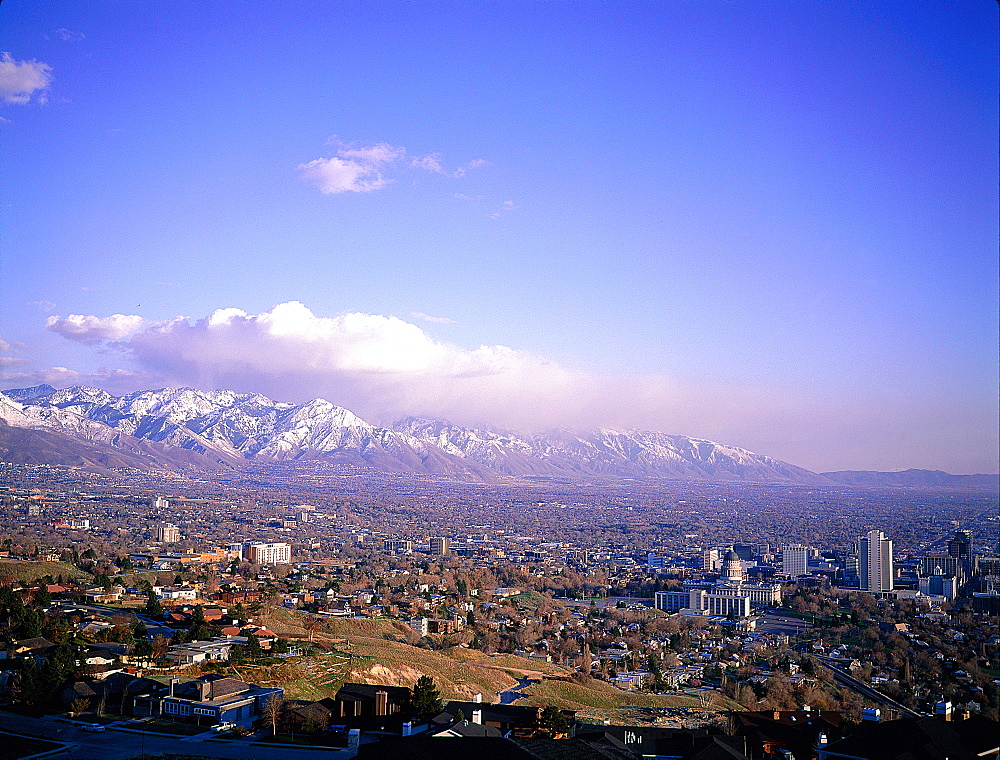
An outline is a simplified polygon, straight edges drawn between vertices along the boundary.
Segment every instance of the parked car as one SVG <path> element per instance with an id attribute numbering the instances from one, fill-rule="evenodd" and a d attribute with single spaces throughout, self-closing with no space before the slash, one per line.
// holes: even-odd
<path id="1" fill-rule="evenodd" d="M 218 732 L 225 732 L 232 731 L 238 728 L 237 724 L 230 722 L 224 722 L 212 727 L 212 730 Z"/>
<path id="2" fill-rule="evenodd" d="M 83 730 L 95 732 L 105 732 L 107 728 L 103 725 L 99 724 L 84 724 L 82 727 Z"/>

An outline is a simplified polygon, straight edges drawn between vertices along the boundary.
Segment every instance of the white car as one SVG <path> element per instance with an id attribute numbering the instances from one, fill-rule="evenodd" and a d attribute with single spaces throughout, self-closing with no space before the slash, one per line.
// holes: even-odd
<path id="1" fill-rule="evenodd" d="M 218 732 L 225 732 L 234 730 L 238 727 L 235 723 L 229 722 L 224 722 L 212 727 L 212 730 Z"/>

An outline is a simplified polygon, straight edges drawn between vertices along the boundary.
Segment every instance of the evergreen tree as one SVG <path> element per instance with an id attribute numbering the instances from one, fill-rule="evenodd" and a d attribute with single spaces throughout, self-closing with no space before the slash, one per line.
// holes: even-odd
<path id="1" fill-rule="evenodd" d="M 141 639 L 136 642 L 133 656 L 141 660 L 147 660 L 152 656 L 153 652 L 152 642 L 147 639 Z"/>
<path id="2" fill-rule="evenodd" d="M 158 597 L 153 590 L 148 591 L 148 599 L 144 611 L 147 616 L 156 619 L 161 617 L 163 613 L 163 609 Z"/>
<path id="3" fill-rule="evenodd" d="M 419 718 L 429 719 L 441 712 L 444 707 L 439 692 L 430 676 L 424 675 L 418 679 L 413 689 L 411 704 L 414 715 Z"/>
<path id="4" fill-rule="evenodd" d="M 43 582 L 34 594 L 34 604 L 40 607 L 48 607 L 51 603 L 51 594 L 48 592 L 46 584 Z"/>
<path id="5" fill-rule="evenodd" d="M 568 732 L 570 727 L 568 721 L 561 711 L 556 707 L 551 705 L 543 709 L 539 722 L 539 726 L 544 730 L 556 734 L 564 734 Z"/>

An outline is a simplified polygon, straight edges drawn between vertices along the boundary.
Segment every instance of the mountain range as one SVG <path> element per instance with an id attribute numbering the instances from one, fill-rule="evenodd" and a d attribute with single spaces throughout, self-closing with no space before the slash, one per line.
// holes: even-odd
<path id="1" fill-rule="evenodd" d="M 408 416 L 384 428 L 369 423 L 348 410 L 319 398 L 300 404 L 277 402 L 258 394 L 176 388 L 142 391 L 118 397 L 96 388 L 73 387 L 60 390 L 44 385 L 0 392 L 0 461 L 23 464 L 118 467 L 168 471 L 236 469 L 245 463 L 309 459 L 391 473 L 431 474 L 485 482 L 506 477 L 581 480 L 636 478 L 664 478 L 685 480 L 878 485 L 878 476 L 898 473 L 817 473 L 744 449 L 694 438 L 651 431 L 601 429 L 583 433 L 558 430 L 540 434 L 521 434 L 460 426 L 441 420 Z M 928 485 L 960 477 L 939 473 L 926 479 Z M 916 486 L 921 477 L 909 476 Z"/>

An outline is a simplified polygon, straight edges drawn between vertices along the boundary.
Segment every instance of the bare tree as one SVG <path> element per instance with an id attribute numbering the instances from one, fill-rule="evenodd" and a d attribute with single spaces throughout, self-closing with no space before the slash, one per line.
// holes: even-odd
<path id="1" fill-rule="evenodd" d="M 284 705 L 284 698 L 279 694 L 275 693 L 268 697 L 263 706 L 262 715 L 272 726 L 272 732 L 275 736 L 277 732 L 277 724 L 282 714 Z"/>
<path id="2" fill-rule="evenodd" d="M 306 615 L 303 624 L 303 626 L 309 634 L 309 641 L 312 642 L 314 634 L 320 627 L 320 620 L 318 617 L 311 615 Z"/>

